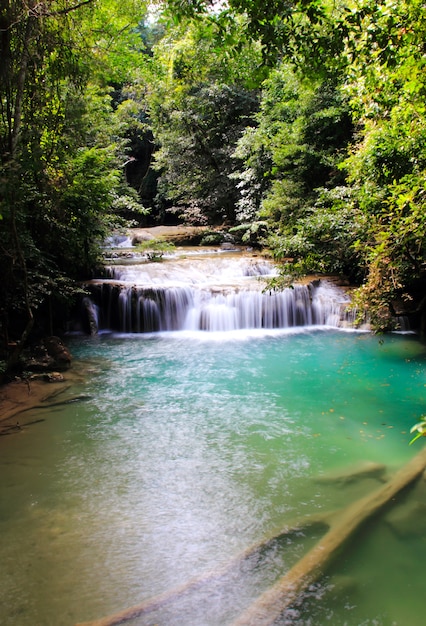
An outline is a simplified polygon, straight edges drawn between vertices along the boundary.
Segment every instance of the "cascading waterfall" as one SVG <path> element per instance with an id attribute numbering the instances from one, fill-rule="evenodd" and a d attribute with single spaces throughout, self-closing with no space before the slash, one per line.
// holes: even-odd
<path id="1" fill-rule="evenodd" d="M 265 260 L 241 255 L 217 255 L 194 258 L 173 259 L 158 263 L 138 263 L 133 260 L 106 268 L 107 278 L 91 281 L 87 286 L 91 296 L 83 302 L 86 320 L 85 325 L 92 332 L 96 321 L 99 330 L 105 329 L 128 333 L 140 333 L 164 331 L 202 331 L 219 332 L 246 329 L 274 329 L 313 325 L 339 327 L 353 325 L 354 313 L 348 311 L 349 299 L 345 292 L 328 281 L 318 280 L 306 285 L 299 285 L 279 291 L 265 290 L 266 282 L 262 279 L 275 274 L 275 268 Z"/>

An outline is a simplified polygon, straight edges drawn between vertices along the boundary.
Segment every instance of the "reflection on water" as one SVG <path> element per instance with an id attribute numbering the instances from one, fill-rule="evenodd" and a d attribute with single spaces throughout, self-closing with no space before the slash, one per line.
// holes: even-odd
<path id="1" fill-rule="evenodd" d="M 409 428 L 424 411 L 426 384 L 423 346 L 410 336 L 375 337 L 368 334 L 302 331 L 298 333 L 232 334 L 225 342 L 220 335 L 107 336 L 69 339 L 75 367 L 84 372 L 84 381 L 64 394 L 64 400 L 82 394 L 82 401 L 28 413 L 27 420 L 44 419 L 0 441 L 1 624 L 5 626 L 67 626 L 119 611 L 219 568 L 227 570 L 160 609 L 128 623 L 142 625 L 225 626 L 305 553 L 319 535 L 308 529 L 285 536 L 245 559 L 232 561 L 247 548 L 311 513 L 337 510 L 383 484 L 383 472 L 362 472 L 366 462 L 385 464 L 388 475 L 419 450 L 408 447 Z M 423 481 L 400 502 L 363 530 L 321 581 L 309 589 L 303 601 L 287 610 L 280 623 L 296 625 L 421 625 L 424 614 L 422 565 L 426 556 Z M 359 470 L 359 477 L 334 481 L 333 476 L 353 476 Z"/>

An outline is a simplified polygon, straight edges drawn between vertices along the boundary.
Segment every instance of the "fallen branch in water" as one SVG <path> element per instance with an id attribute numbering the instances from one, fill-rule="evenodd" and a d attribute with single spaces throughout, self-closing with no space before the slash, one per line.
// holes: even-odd
<path id="1" fill-rule="evenodd" d="M 362 498 L 346 508 L 329 530 L 307 554 L 285 575 L 266 591 L 232 623 L 232 626 L 271 626 L 280 616 L 300 595 L 311 584 L 326 570 L 346 542 L 360 527 L 364 522 L 378 512 L 382 507 L 390 502 L 396 495 L 413 482 L 426 470 L 426 447 L 415 457 L 392 477 L 389 482 L 374 492 Z"/>
<path id="2" fill-rule="evenodd" d="M 268 548 L 273 542 L 297 532 L 298 533 L 308 528 L 320 528 L 324 532 L 329 526 L 330 513 L 320 513 L 307 516 L 292 525 L 288 525 L 259 542 L 253 544 L 233 558 L 229 563 L 196 577 L 170 590 L 144 601 L 137 605 L 111 615 L 92 621 L 77 624 L 76 626 L 117 626 L 168 605 L 179 598 L 199 588 L 222 579 L 242 563 L 262 550 Z"/>
<path id="3" fill-rule="evenodd" d="M 365 521 L 391 500 L 398 493 L 419 477 L 426 468 L 426 448 L 391 478 L 389 482 L 372 493 L 362 498 L 339 513 L 320 513 L 309 516 L 272 534 L 260 542 L 254 544 L 241 553 L 225 566 L 194 578 L 179 586 L 125 610 L 96 620 L 77 624 L 76 626 L 117 626 L 168 605 L 182 596 L 207 584 L 220 580 L 245 561 L 281 538 L 308 528 L 320 528 L 326 533 L 310 551 L 283 577 L 279 581 L 263 594 L 234 622 L 231 626 L 270 626 L 291 603 L 323 572 L 346 541 L 360 526 Z"/>

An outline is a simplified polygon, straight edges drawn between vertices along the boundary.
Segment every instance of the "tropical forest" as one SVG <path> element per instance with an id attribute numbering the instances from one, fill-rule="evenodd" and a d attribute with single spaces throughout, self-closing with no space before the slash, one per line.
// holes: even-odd
<path id="1" fill-rule="evenodd" d="M 0 622 L 6 626 L 333 626 L 422 626 L 426 607 L 422 582 L 425 545 L 426 407 L 426 4 L 417 0 L 0 0 L 0 463 L 2 467 L 0 494 Z"/>

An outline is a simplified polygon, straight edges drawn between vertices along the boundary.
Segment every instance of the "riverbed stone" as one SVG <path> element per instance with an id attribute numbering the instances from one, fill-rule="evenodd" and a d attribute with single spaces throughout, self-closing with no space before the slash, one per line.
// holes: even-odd
<path id="1" fill-rule="evenodd" d="M 46 382 L 52 383 L 63 382 L 65 381 L 63 374 L 59 372 L 52 371 L 52 372 L 39 373 L 35 373 L 30 376 L 30 381 L 37 380 L 42 380 Z"/>

